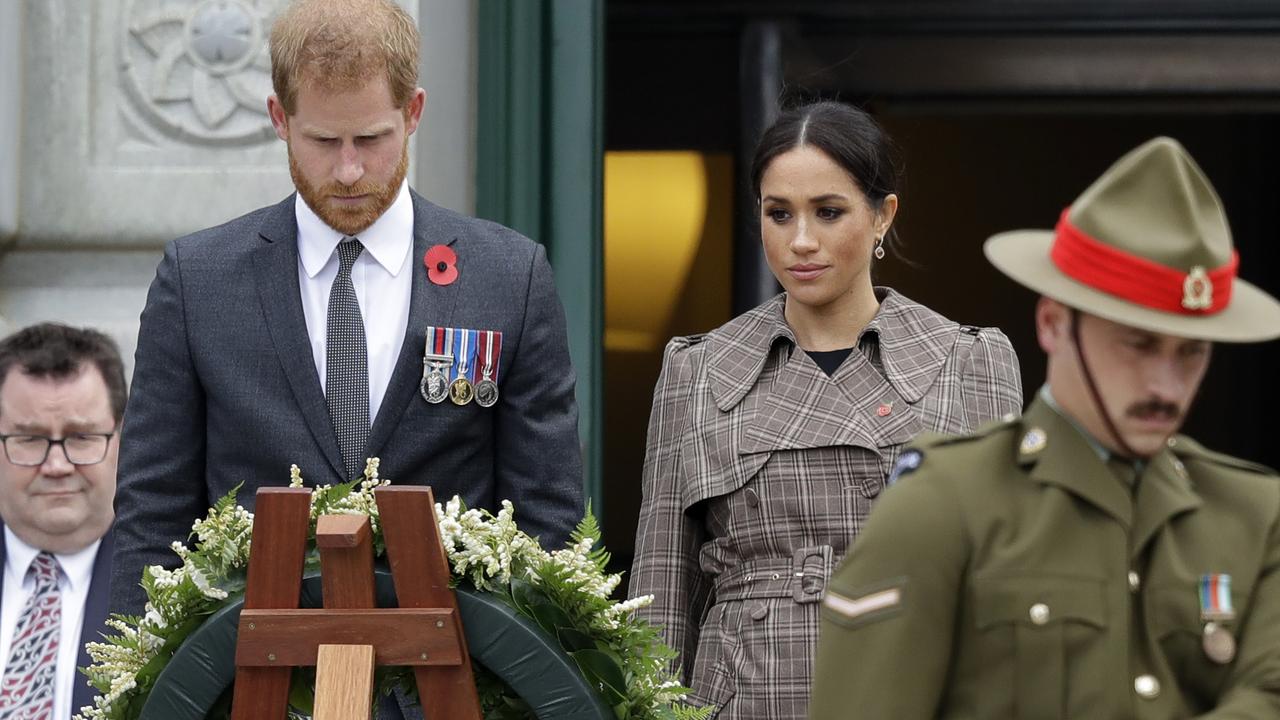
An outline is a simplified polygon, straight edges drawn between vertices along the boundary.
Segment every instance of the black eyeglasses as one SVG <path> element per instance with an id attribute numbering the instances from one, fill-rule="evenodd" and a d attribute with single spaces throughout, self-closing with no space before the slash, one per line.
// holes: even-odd
<path id="1" fill-rule="evenodd" d="M 105 458 L 111 438 L 116 431 L 101 433 L 72 433 L 61 439 L 40 435 L 18 434 L 0 435 L 6 457 L 11 464 L 30 467 L 42 465 L 46 461 L 51 445 L 60 445 L 68 461 L 77 466 L 97 464 Z"/>

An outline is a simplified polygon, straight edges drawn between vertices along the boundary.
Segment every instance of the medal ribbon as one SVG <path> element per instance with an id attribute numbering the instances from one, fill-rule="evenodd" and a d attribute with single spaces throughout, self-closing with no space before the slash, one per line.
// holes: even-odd
<path id="1" fill-rule="evenodd" d="M 1088 286 L 1119 298 L 1157 310 L 1186 315 L 1211 315 L 1224 310 L 1229 304 L 1239 261 L 1238 254 L 1233 250 L 1231 260 L 1219 267 L 1205 270 L 1204 281 L 1212 287 L 1212 303 L 1202 309 L 1189 309 L 1183 305 L 1189 273 L 1127 252 L 1091 237 L 1069 222 L 1069 207 L 1062 212 L 1055 230 L 1055 236 L 1051 250 L 1051 260 L 1063 273 Z"/>
<path id="2" fill-rule="evenodd" d="M 429 335 L 433 336 L 433 346 L 434 354 L 439 355 L 443 355 L 446 349 L 445 340 L 445 328 L 439 327 L 429 327 L 428 330 Z"/>
<path id="3" fill-rule="evenodd" d="M 471 376 L 476 352 L 475 331 L 464 329 L 449 329 L 454 336 L 451 345 L 454 349 L 455 360 L 453 365 L 450 369 L 450 380 Z"/>
<path id="4" fill-rule="evenodd" d="M 502 333 L 498 331 L 480 331 L 484 353 L 482 363 L 477 363 L 477 381 L 487 378 L 496 382 L 497 371 L 500 358 L 500 354 Z"/>
<path id="5" fill-rule="evenodd" d="M 1229 618 L 1234 616 L 1230 592 L 1230 575 L 1222 574 L 1207 574 L 1201 576 L 1199 589 L 1201 612 L 1203 618 Z"/>

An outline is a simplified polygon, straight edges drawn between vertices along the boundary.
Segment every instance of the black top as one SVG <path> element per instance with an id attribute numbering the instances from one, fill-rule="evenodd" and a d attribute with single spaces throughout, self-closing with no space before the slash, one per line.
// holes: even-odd
<path id="1" fill-rule="evenodd" d="M 814 361 L 829 377 L 833 376 L 835 372 L 852 351 L 852 347 L 828 351 L 815 351 L 807 350 L 805 351 Z"/>

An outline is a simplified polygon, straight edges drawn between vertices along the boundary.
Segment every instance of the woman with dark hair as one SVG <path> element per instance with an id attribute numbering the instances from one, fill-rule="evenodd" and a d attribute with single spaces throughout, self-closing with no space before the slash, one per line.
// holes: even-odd
<path id="1" fill-rule="evenodd" d="M 872 285 L 870 266 L 883 256 L 898 204 L 897 173 L 888 137 L 866 113 L 842 103 L 823 102 L 785 111 L 759 142 L 752 169 L 766 260 L 785 292 L 705 335 L 674 338 L 667 346 L 650 418 L 631 594 L 656 598 L 639 616 L 665 628 L 665 639 L 680 653 L 676 666 L 697 703 L 719 706 L 718 718 L 805 718 L 824 584 L 847 551 L 895 465 L 901 446 L 921 432 L 964 433 L 987 421 L 1022 409 L 1018 361 L 1006 337 L 997 329 L 962 326 L 888 288 Z"/>

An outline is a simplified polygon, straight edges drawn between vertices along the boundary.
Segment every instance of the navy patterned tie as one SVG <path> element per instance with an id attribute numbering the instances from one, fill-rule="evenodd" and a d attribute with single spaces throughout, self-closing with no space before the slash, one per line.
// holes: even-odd
<path id="1" fill-rule="evenodd" d="M 14 630 L 10 653 L 0 685 L 0 720 L 52 720 L 54 712 L 56 670 L 60 632 L 61 599 L 58 585 L 59 567 L 56 559 L 49 552 L 40 552 L 28 568 L 28 576 L 34 576 L 35 588 L 25 604 Z"/>
<path id="2" fill-rule="evenodd" d="M 348 481 L 363 473 L 364 455 L 370 428 L 367 348 L 364 327 L 351 276 L 352 267 L 364 248 L 358 239 L 345 238 L 337 247 L 340 265 L 329 295 L 327 322 L 327 351 L 325 393 L 331 419 L 336 432 L 341 457 Z"/>

